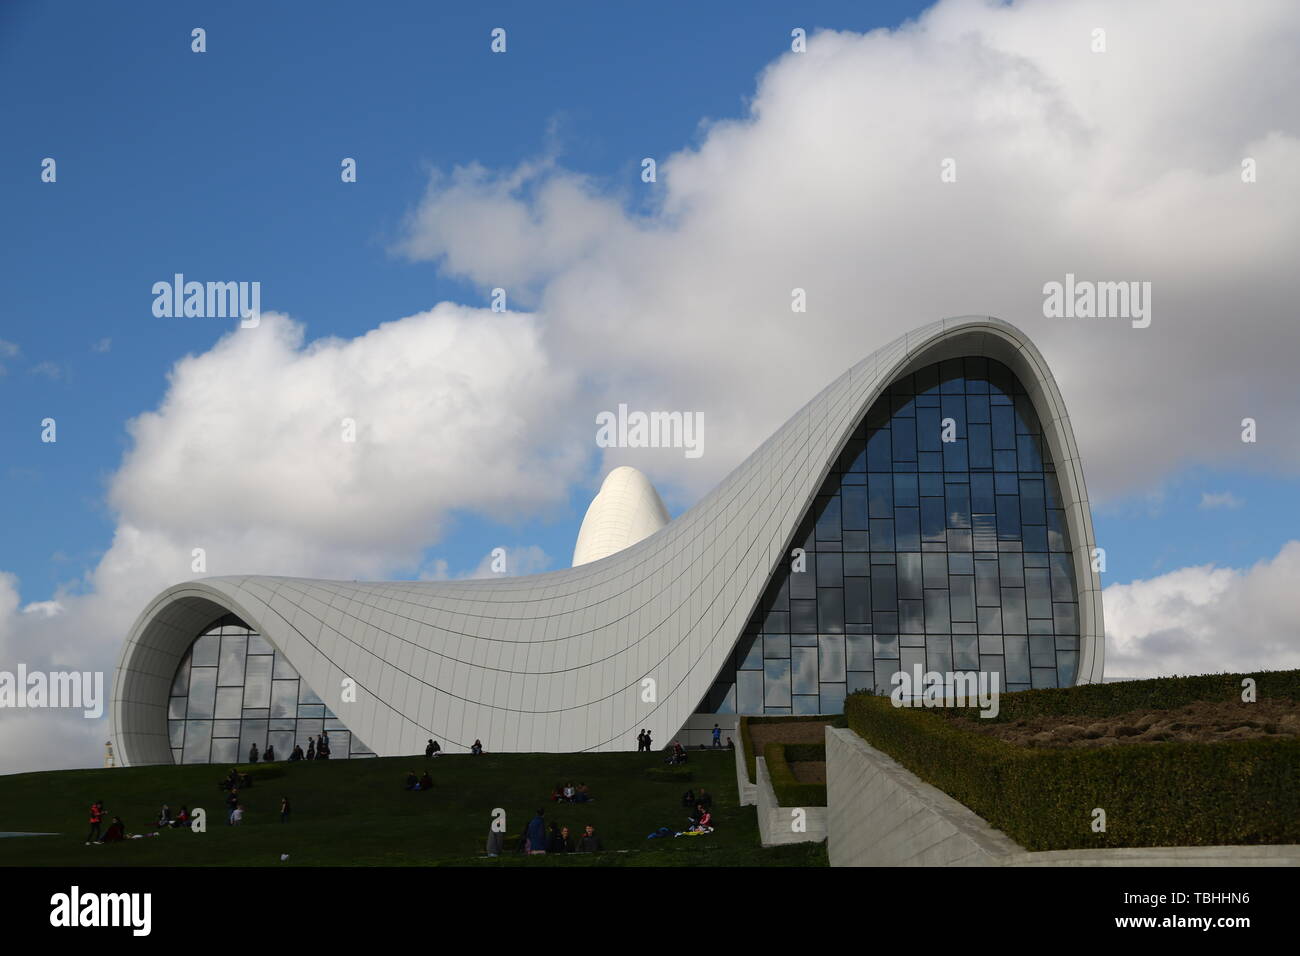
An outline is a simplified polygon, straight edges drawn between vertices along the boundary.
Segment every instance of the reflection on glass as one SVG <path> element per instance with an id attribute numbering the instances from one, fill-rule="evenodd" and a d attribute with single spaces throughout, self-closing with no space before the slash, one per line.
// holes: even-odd
<path id="1" fill-rule="evenodd" d="M 874 404 L 840 456 L 790 545 L 808 551 L 808 571 L 793 575 L 787 563 L 776 570 L 735 654 L 701 707 L 713 712 L 730 705 L 739 713 L 837 713 L 846 693 L 863 687 L 887 693 L 892 672 L 915 664 L 945 670 L 996 670 L 1014 690 L 1054 682 L 1069 686 L 1077 672 L 1078 604 L 1058 481 L 1046 454 L 1040 422 L 1022 385 L 1005 365 L 981 357 L 933 364 L 901 378 Z M 957 442 L 942 442 L 942 418 L 957 422 Z"/>

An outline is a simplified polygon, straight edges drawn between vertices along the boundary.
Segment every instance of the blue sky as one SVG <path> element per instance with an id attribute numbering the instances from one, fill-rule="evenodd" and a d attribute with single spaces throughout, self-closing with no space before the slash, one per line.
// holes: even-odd
<path id="1" fill-rule="evenodd" d="M 204 5 L 0 5 L 0 81 L 8 91 L 0 169 L 5 304 L 0 336 L 0 651 L 31 663 L 81 654 L 108 670 L 131 620 L 150 595 L 187 575 L 190 544 L 217 536 L 217 573 L 245 570 L 348 576 L 470 575 L 494 546 L 542 550 L 550 568 L 567 566 L 585 507 L 611 464 L 641 465 L 679 514 L 839 371 L 907 330 L 944 315 L 991 313 L 1020 325 L 1046 354 L 1072 412 L 1107 566 L 1108 673 L 1206 670 L 1294 656 L 1300 431 L 1294 249 L 1300 247 L 1300 69 L 1279 53 L 1300 31 L 1295 5 L 1268 3 L 1234 24 L 1171 2 L 943 3 L 564 4 Z M 428 408 L 413 412 L 373 488 L 353 493 L 329 472 L 333 460 L 272 439 L 304 425 L 275 401 L 380 403 L 362 384 L 444 333 L 465 346 L 465 368 L 430 366 L 427 393 L 520 429 L 522 451 L 481 489 L 456 487 L 473 460 L 496 461 L 517 439 L 498 427 L 463 435 Z M 260 280 L 263 308 L 300 322 L 305 342 L 240 348 L 227 320 L 154 318 L 152 284 L 179 272 L 194 280 Z M 710 452 L 699 462 L 599 457 L 590 413 L 626 400 L 705 413 Z M 1148 330 L 1045 318 L 1040 288 L 1065 274 L 1154 281 L 1156 318 Z M 509 284 L 520 322 L 497 325 L 482 312 L 496 283 Z M 222 394 L 248 362 L 266 362 L 269 389 Z M 808 286 L 810 314 L 790 324 L 790 286 Z M 426 384 L 408 372 L 393 391 L 417 404 Z M 290 516 L 299 500 L 331 503 L 314 522 Z M 959 160 L 959 186 L 939 186 L 939 160 Z M 1259 444 L 1240 443 L 1237 421 L 1259 418 Z M 526 224 L 521 237 L 478 226 L 501 218 Z M 809 31 L 807 56 L 790 53 L 791 28 Z M 1240 182 L 1242 156 L 1259 160 L 1258 184 Z M 644 156 L 660 161 L 657 186 L 639 180 Z M 507 55 L 489 52 L 490 30 L 508 29 Z M 340 182 L 341 158 L 358 160 L 358 182 Z M 39 441 L 43 418 L 58 420 L 58 443 Z M 40 182 L 42 158 L 58 160 L 57 183 Z M 1089 50 L 1097 26 L 1108 28 L 1109 53 Z M 207 29 L 207 53 L 190 52 L 193 27 Z M 147 441 L 133 440 L 127 424 L 143 415 Z"/>
<path id="2" fill-rule="evenodd" d="M 6 105 L 9 148 L 0 155 L 7 301 L 1 337 L 22 349 L 0 380 L 2 471 L 0 567 L 21 578 L 23 601 L 41 601 L 91 568 L 110 543 L 115 521 L 104 505 L 104 484 L 128 445 L 123 423 L 161 400 L 171 364 L 187 353 L 205 351 L 228 329 L 217 320 L 159 321 L 150 313 L 152 283 L 178 272 L 197 278 L 263 275 L 263 308 L 286 311 L 308 322 L 308 336 L 352 336 L 445 299 L 482 305 L 481 289 L 389 252 L 433 170 L 474 162 L 502 167 L 553 148 L 566 165 L 624 190 L 639 176 L 641 156 L 666 154 L 694 141 L 702 119 L 740 116 L 759 70 L 784 48 L 792 22 L 786 4 L 747 4 L 742 18 L 685 4 L 641 8 L 597 3 L 570 4 L 562 21 L 533 4 L 447 5 L 415 2 L 360 9 L 350 6 L 137 4 L 129 12 L 86 4 L 74 18 L 46 4 L 14 3 L 0 8 L 0 79 L 25 93 Z M 506 529 L 469 515 L 429 553 L 466 572 L 499 540 L 529 541 L 565 563 L 592 490 L 575 487 L 570 508 Z M 920 3 L 801 4 L 797 25 L 863 29 L 895 25 L 924 8 Z M 489 54 L 489 32 L 499 24 L 508 28 L 508 56 Z M 342 189 L 338 162 L 346 155 L 359 160 L 358 182 Z M 46 415 L 59 422 L 58 444 L 37 442 Z M 59 162 L 55 188 L 38 179 L 46 155 Z M 208 53 L 190 52 L 190 29 L 207 29 Z"/>

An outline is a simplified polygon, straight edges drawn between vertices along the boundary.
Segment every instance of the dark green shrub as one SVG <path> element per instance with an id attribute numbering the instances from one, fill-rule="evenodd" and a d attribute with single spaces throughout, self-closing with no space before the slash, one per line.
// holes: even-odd
<path id="1" fill-rule="evenodd" d="M 1161 743 L 1118 745 L 1097 749 L 1028 749 L 958 727 L 937 711 L 893 707 L 888 698 L 854 693 L 845 700 L 849 726 L 866 741 L 965 805 L 1030 850 L 1135 846 L 1218 845 L 1300 842 L 1300 737 L 1204 743 Z M 1193 699 L 1188 693 L 1222 693 L 1228 680 L 1179 679 L 1174 691 L 1152 688 L 1141 704 L 1130 693 L 1104 694 L 1112 685 L 1095 685 L 1058 692 L 1093 691 L 1073 697 L 1093 708 L 1085 714 L 1103 716 L 1152 705 L 1153 698 L 1177 707 Z M 1040 694 L 1034 707 L 1059 706 L 1045 690 L 1002 696 L 1004 711 L 1012 698 Z M 1093 808 L 1105 809 L 1107 830 L 1099 834 L 1091 830 Z M 1075 710 L 1039 710 L 1038 713 L 1075 714 Z"/>
<path id="2" fill-rule="evenodd" d="M 825 756 L 824 747 L 818 748 L 814 745 L 797 745 L 770 743 L 764 748 L 764 756 L 768 771 L 779 806 L 787 807 L 826 806 L 826 784 L 804 783 L 797 780 L 789 763 L 789 753 L 792 749 L 811 748 L 821 749 L 821 759 Z"/>

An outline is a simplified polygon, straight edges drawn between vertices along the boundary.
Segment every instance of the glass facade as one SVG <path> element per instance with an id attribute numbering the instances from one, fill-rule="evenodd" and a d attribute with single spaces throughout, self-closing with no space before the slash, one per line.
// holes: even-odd
<path id="1" fill-rule="evenodd" d="M 725 667 L 699 710 L 706 713 L 781 714 L 840 713 L 846 694 L 862 689 L 888 694 L 897 671 L 997 672 L 1004 691 L 1074 684 L 1080 643 L 1077 591 L 1056 474 L 1035 412 L 1023 386 L 1007 366 L 982 357 L 939 362 L 898 380 L 875 402 L 835 463 Z M 789 554 L 803 548 L 802 563 Z"/>
<path id="2" fill-rule="evenodd" d="M 173 759 L 177 763 L 245 763 L 254 742 L 262 755 L 271 744 L 277 761 L 287 760 L 296 742 L 306 751 L 309 738 L 314 740 L 323 733 L 329 734 L 330 760 L 374 755 L 325 705 L 279 650 L 231 614 L 211 625 L 193 643 L 177 668 L 170 694 L 168 722 Z"/>

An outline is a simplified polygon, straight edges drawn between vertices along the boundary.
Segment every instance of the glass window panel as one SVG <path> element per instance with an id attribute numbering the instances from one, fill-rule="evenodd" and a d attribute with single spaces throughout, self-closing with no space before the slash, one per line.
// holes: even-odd
<path id="1" fill-rule="evenodd" d="M 919 507 L 918 476 L 914 474 L 896 474 L 893 477 L 894 501 L 895 507 Z"/>
<path id="2" fill-rule="evenodd" d="M 1062 554 L 1051 554 L 1050 559 L 1050 565 L 1052 597 L 1054 601 L 1074 601 L 1076 597 L 1072 564 L 1068 555 Z"/>
<path id="3" fill-rule="evenodd" d="M 844 593 L 844 611 L 846 623 L 858 623 L 865 624 L 870 623 L 872 611 L 870 593 L 870 578 L 847 578 Z"/>
<path id="4" fill-rule="evenodd" d="M 220 643 L 220 636 L 213 634 L 205 634 L 196 640 L 191 650 L 192 662 L 194 666 L 217 666 L 219 657 Z"/>
<path id="5" fill-rule="evenodd" d="M 243 635 L 228 635 L 221 637 L 220 663 L 218 673 L 218 685 L 223 686 L 239 685 L 244 683 L 244 668 L 247 646 L 247 637 Z"/>
<path id="6" fill-rule="evenodd" d="M 184 763 L 205 763 L 210 762 L 212 721 L 200 719 L 196 720 L 186 720 L 185 735 L 185 742 L 182 759 Z M 215 667 L 209 669 L 212 674 L 213 686 L 215 686 Z"/>
<path id="7" fill-rule="evenodd" d="M 304 680 L 300 685 L 299 694 L 299 704 L 321 704 L 324 702 L 319 697 Z"/>
<path id="8" fill-rule="evenodd" d="M 818 553 L 816 559 L 817 575 L 816 582 L 817 588 L 836 587 L 841 587 L 843 582 L 842 559 L 840 552 Z"/>
<path id="9" fill-rule="evenodd" d="M 921 547 L 919 510 L 915 508 L 895 508 L 895 534 L 896 538 L 895 547 L 899 552 L 910 552 L 919 551 Z"/>
<path id="10" fill-rule="evenodd" d="M 1057 651 L 1057 657 L 1060 686 L 1071 686 L 1075 683 L 1077 674 L 1078 653 L 1074 651 Z"/>
<path id="11" fill-rule="evenodd" d="M 296 670 L 284 655 L 280 653 L 276 653 L 274 657 L 273 677 L 276 679 L 295 679 L 300 676 Z"/>
<path id="12" fill-rule="evenodd" d="M 974 577 L 970 576 L 950 576 L 948 580 L 951 605 L 952 621 L 972 622 L 976 621 Z"/>
<path id="13" fill-rule="evenodd" d="M 790 655 L 791 643 L 788 635 L 765 635 L 763 639 L 763 656 L 765 660 L 788 658 Z"/>
<path id="14" fill-rule="evenodd" d="M 847 688 L 847 693 L 853 693 L 859 691 L 863 691 L 872 692 L 874 688 L 874 673 L 869 671 L 865 672 L 857 671 L 848 671 Z"/>
<path id="15" fill-rule="evenodd" d="M 1004 633 L 1011 634 L 1027 634 L 1027 622 L 1024 599 L 1024 590 L 1020 588 L 1001 588 L 1001 602 L 1003 617 Z"/>
<path id="16" fill-rule="evenodd" d="M 844 683 L 821 683 L 820 688 L 820 713 L 829 714 L 835 714 L 842 713 L 844 708 L 844 699 L 846 695 L 846 688 Z"/>
<path id="17" fill-rule="evenodd" d="M 845 636 L 846 652 L 847 659 L 846 666 L 849 671 L 870 671 L 873 666 L 873 639 L 871 635 L 851 634 Z"/>
<path id="18" fill-rule="evenodd" d="M 818 714 L 822 712 L 819 706 L 819 699 L 817 695 L 803 695 L 793 697 L 793 706 L 790 712 L 795 715 L 809 715 Z"/>
<path id="19" fill-rule="evenodd" d="M 272 686 L 272 694 L 270 710 L 271 717 L 292 717 L 296 714 L 299 680 L 274 680 Z"/>
<path id="20" fill-rule="evenodd" d="M 1054 666 L 1053 668 L 1032 668 L 1032 687 L 1036 689 L 1039 688 L 1053 688 L 1057 686 L 1057 672 Z"/>
<path id="21" fill-rule="evenodd" d="M 1009 683 L 1028 683 L 1030 679 L 1030 667 L 1028 653 L 1028 636 L 1005 635 L 1004 640 L 1006 671 L 1006 678 Z"/>
<path id="22" fill-rule="evenodd" d="M 1056 666 L 1056 652 L 1054 638 L 1050 636 L 1038 635 L 1029 635 L 1029 644 L 1030 664 L 1032 668 Z"/>
<path id="23" fill-rule="evenodd" d="M 927 636 L 926 641 L 926 670 L 934 671 L 945 674 L 953 670 L 951 638 L 946 636 Z"/>
<path id="24" fill-rule="evenodd" d="M 897 462 L 915 462 L 917 453 L 916 438 L 914 419 L 910 418 L 896 418 L 891 421 L 890 431 L 892 435 L 892 461 Z"/>
<path id="25" fill-rule="evenodd" d="M 223 720 L 214 720 L 212 732 L 214 737 L 238 737 L 240 733 L 241 720 L 236 720 L 225 719 Z"/>
<path id="26" fill-rule="evenodd" d="M 926 632 L 930 634 L 945 634 L 950 632 L 951 628 L 949 605 L 949 596 L 947 590 L 925 590 L 925 604 Z"/>
<path id="27" fill-rule="evenodd" d="M 943 452 L 942 429 L 941 421 L 943 417 L 939 408 L 929 408 L 917 407 L 917 445 L 918 455 L 924 452 L 939 453 Z"/>
<path id="28" fill-rule="evenodd" d="M 747 638 L 742 638 L 742 647 L 737 656 L 738 661 L 737 670 L 761 670 L 763 655 L 763 638 L 755 636 Z M 743 645 L 746 640 L 751 642 L 747 645 Z"/>
<path id="29" fill-rule="evenodd" d="M 1057 635 L 1077 635 L 1079 631 L 1077 605 L 1073 603 L 1053 603 L 1054 617 L 1054 630 Z"/>
<path id="30" fill-rule="evenodd" d="M 247 662 L 243 704 L 245 708 L 268 708 L 270 704 L 271 684 L 271 675 L 273 660 L 271 656 L 260 655 L 248 657 Z"/>
<path id="31" fill-rule="evenodd" d="M 307 738 L 314 738 L 320 735 L 323 731 L 323 719 L 319 718 L 313 719 L 299 719 L 297 722 L 297 738 L 301 740 L 305 751 Z"/>
<path id="32" fill-rule="evenodd" d="M 815 598 L 816 580 L 816 554 L 808 553 L 806 557 L 806 563 L 803 570 L 795 570 L 792 565 L 788 578 L 790 598 L 810 599 Z"/>
<path id="33" fill-rule="evenodd" d="M 264 636 L 251 631 L 248 635 L 248 654 L 271 654 L 275 652 L 275 648 L 271 644 Z"/>
<path id="34" fill-rule="evenodd" d="M 741 714 L 762 714 L 764 707 L 763 699 L 764 683 L 764 675 L 762 671 L 744 671 L 737 674 L 736 692 L 737 700 L 737 712 Z"/>
<path id="35" fill-rule="evenodd" d="M 892 470 L 892 458 L 891 431 L 887 427 L 874 432 L 869 436 L 867 444 L 867 472 L 888 472 Z"/>
<path id="36" fill-rule="evenodd" d="M 791 662 L 787 660 L 764 660 L 764 707 L 783 707 L 790 706 L 791 686 Z"/>
<path id="37" fill-rule="evenodd" d="M 1023 587 L 1024 583 L 1023 572 L 1023 560 L 1019 554 L 1002 554 L 1000 558 L 1000 570 L 1002 587 Z"/>
<path id="38" fill-rule="evenodd" d="M 948 577 L 947 554 L 940 552 L 923 555 L 923 568 L 924 572 L 923 579 L 925 588 L 943 588 L 947 586 Z"/>
<path id="39" fill-rule="evenodd" d="M 169 719 L 184 719 L 187 715 L 187 709 L 188 701 L 186 697 L 171 697 L 169 700 L 168 715 Z"/>
<path id="40" fill-rule="evenodd" d="M 1003 633 L 1001 607 L 977 607 L 978 630 L 981 635 L 988 634 L 999 634 Z"/>
<path id="41" fill-rule="evenodd" d="M 1013 407 L 995 404 L 990 408 L 991 416 L 993 446 L 994 450 L 1014 450 L 1016 447 L 1015 420 Z"/>
<path id="42" fill-rule="evenodd" d="M 977 670 L 979 666 L 979 656 L 978 637 L 971 635 L 954 635 L 952 639 L 953 663 L 953 670 Z"/>
<path id="43" fill-rule="evenodd" d="M 268 724 L 266 720 L 243 720 L 240 738 L 240 756 L 244 759 L 248 758 L 251 745 L 255 743 L 260 754 L 264 750 L 268 732 Z"/>
<path id="44" fill-rule="evenodd" d="M 173 681 L 171 692 L 173 696 L 184 696 L 188 693 L 190 670 L 190 655 L 187 653 L 179 666 Z"/>
<path id="45" fill-rule="evenodd" d="M 323 718 L 324 714 L 324 706 L 319 704 L 315 705 L 306 705 L 300 703 L 298 709 L 298 718 Z"/>
<path id="46" fill-rule="evenodd" d="M 844 624 L 843 590 L 839 589 L 818 589 L 818 631 L 828 633 L 844 633 Z"/>
<path id="47" fill-rule="evenodd" d="M 867 486 L 861 485 L 845 485 L 842 490 L 842 527 L 846 530 L 867 530 Z"/>
<path id="48" fill-rule="evenodd" d="M 801 647 L 792 649 L 790 664 L 792 675 L 791 692 L 797 694 L 813 694 L 817 692 L 818 676 L 818 651 L 816 647 Z"/>
<path id="49" fill-rule="evenodd" d="M 225 687 L 217 689 L 216 700 L 215 717 L 225 719 L 239 719 L 242 715 L 243 687 Z"/>
<path id="50" fill-rule="evenodd" d="M 183 748 L 185 724 L 184 720 L 169 720 L 168 723 L 170 746 L 174 749 Z"/>
<path id="51" fill-rule="evenodd" d="M 188 698 L 188 707 L 187 716 L 191 718 L 212 718 L 215 700 L 217 667 L 194 667 L 191 672 L 190 691 Z"/>
<path id="52" fill-rule="evenodd" d="M 212 741 L 210 762 L 224 764 L 235 764 L 245 762 L 238 754 L 239 738 L 217 738 Z"/>
<path id="53" fill-rule="evenodd" d="M 1049 571 L 1044 568 L 1027 568 L 1024 572 L 1026 590 L 1027 616 L 1032 619 L 1051 619 L 1053 615 Z"/>
<path id="54" fill-rule="evenodd" d="M 826 498 L 819 498 L 820 511 L 816 528 L 816 536 L 818 541 L 839 541 L 841 534 L 840 500 L 838 496 Z"/>
<path id="55" fill-rule="evenodd" d="M 791 600 L 790 627 L 791 633 L 815 633 L 817 629 L 817 603 L 814 599 L 810 601 L 800 600 Z"/>

